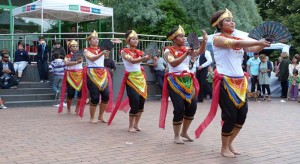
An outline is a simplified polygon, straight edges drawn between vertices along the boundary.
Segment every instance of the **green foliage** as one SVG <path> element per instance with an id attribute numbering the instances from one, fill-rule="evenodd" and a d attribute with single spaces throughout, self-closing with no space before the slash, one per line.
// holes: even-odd
<path id="1" fill-rule="evenodd" d="M 300 0 L 256 0 L 259 10 L 260 14 L 262 17 L 264 21 L 270 20 L 277 21 L 281 22 L 283 24 L 288 28 L 291 33 L 293 38 L 291 42 L 289 43 L 292 45 L 292 49 L 294 49 L 299 52 L 300 52 L 300 15 L 299 11 L 300 5 Z M 296 53 L 298 52 L 294 52 L 292 53 Z"/>

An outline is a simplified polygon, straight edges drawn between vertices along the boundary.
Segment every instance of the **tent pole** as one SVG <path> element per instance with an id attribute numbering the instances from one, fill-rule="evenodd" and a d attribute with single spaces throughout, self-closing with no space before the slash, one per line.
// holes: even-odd
<path id="1" fill-rule="evenodd" d="M 13 48 L 14 42 L 14 21 L 13 12 L 13 8 L 10 0 L 8 0 L 10 6 L 9 7 L 10 15 L 9 20 L 10 18 L 10 38 L 11 42 L 10 47 L 10 57 L 11 57 L 13 57 L 14 47 Z M 13 59 L 11 58 L 12 60 L 13 62 Z"/>
<path id="2" fill-rule="evenodd" d="M 43 35 L 43 0 L 41 0 L 41 21 L 42 19 L 41 26 L 41 35 Z"/>
<path id="3" fill-rule="evenodd" d="M 59 20 L 58 23 L 59 30 L 58 28 L 59 32 L 59 39 L 61 39 L 61 22 L 63 21 Z"/>
<path id="4" fill-rule="evenodd" d="M 98 30 L 100 35 L 99 38 L 101 38 L 101 20 L 99 18 L 98 23 Z"/>

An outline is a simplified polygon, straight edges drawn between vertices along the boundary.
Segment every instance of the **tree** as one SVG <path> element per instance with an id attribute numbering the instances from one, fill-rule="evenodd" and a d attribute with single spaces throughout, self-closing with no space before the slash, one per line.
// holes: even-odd
<path id="1" fill-rule="evenodd" d="M 274 21 L 278 21 L 280 22 L 288 28 L 291 33 L 293 38 L 291 42 L 293 48 L 300 52 L 300 12 L 299 14 L 300 8 L 300 0 L 256 0 L 256 1 L 258 5 L 259 11 L 264 21 L 270 20 Z"/>

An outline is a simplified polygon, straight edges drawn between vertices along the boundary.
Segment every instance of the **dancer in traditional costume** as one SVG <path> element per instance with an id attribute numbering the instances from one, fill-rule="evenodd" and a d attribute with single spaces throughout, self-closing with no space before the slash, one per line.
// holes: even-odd
<path id="1" fill-rule="evenodd" d="M 65 71 L 63 79 L 61 92 L 59 109 L 58 111 L 60 114 L 63 110 L 63 105 L 65 94 L 64 94 L 67 89 L 67 107 L 68 113 L 71 113 L 71 108 L 72 100 L 75 96 L 75 92 L 77 91 L 78 93 L 77 97 L 78 99 L 76 105 L 76 107 L 75 112 L 78 113 L 79 105 L 81 98 L 81 91 L 83 79 L 82 73 L 83 75 L 83 67 L 82 65 L 83 59 L 82 57 L 72 61 L 71 60 L 72 57 L 74 52 L 78 51 L 78 42 L 74 40 L 72 40 L 68 42 L 68 46 L 70 50 L 70 54 L 69 54 L 64 58 L 65 66 Z"/>
<path id="2" fill-rule="evenodd" d="M 87 39 L 90 46 L 84 50 L 83 54 L 86 58 L 87 66 L 84 70 L 84 76 L 83 74 L 84 82 L 82 92 L 83 93 L 80 108 L 79 116 L 82 117 L 83 115 L 84 108 L 87 97 L 87 90 L 90 94 L 90 123 L 95 124 L 98 122 L 106 123 L 106 122 L 103 116 L 105 111 L 111 110 L 112 106 L 113 97 L 112 92 L 112 84 L 109 72 L 104 66 L 104 55 L 110 52 L 106 50 L 102 51 L 98 46 L 99 40 L 97 31 L 93 31 Z M 95 115 L 96 109 L 99 103 L 100 101 L 99 110 L 99 114 L 98 119 L 95 119 Z M 100 95 L 101 97 L 101 103 L 100 100 Z"/>
<path id="3" fill-rule="evenodd" d="M 219 104 L 222 110 L 222 123 L 223 121 L 221 137 L 222 135 L 222 141 L 221 154 L 226 157 L 234 157 L 240 153 L 232 146 L 232 143 L 242 127 L 245 121 L 248 109 L 248 105 L 246 100 L 247 80 L 245 76 L 241 65 L 243 60 L 244 51 L 251 52 L 258 52 L 271 44 L 264 40 L 245 40 L 232 36 L 235 29 L 235 25 L 232 14 L 228 9 L 224 10 L 221 10 L 212 15 L 210 21 L 213 27 L 215 27 L 219 33 L 213 38 L 213 45 L 214 57 L 216 64 L 216 69 L 214 75 L 213 97 L 209 114 L 208 115 L 195 132 L 197 139 L 203 131 L 213 119 L 217 111 L 218 105 Z"/>
<path id="4" fill-rule="evenodd" d="M 198 82 L 193 73 L 190 72 L 189 67 L 189 62 L 191 58 L 191 55 L 199 55 L 204 53 L 207 39 L 206 33 L 204 33 L 203 38 L 203 42 L 198 50 L 193 50 L 185 47 L 185 33 L 183 28 L 179 24 L 179 27 L 174 29 L 167 34 L 167 38 L 173 42 L 173 46 L 166 47 L 164 54 L 164 58 L 165 58 L 168 64 L 169 72 L 165 76 L 162 99 L 159 127 L 164 129 L 168 105 L 168 95 L 169 95 L 173 104 L 173 115 L 174 113 L 173 121 L 174 139 L 174 143 L 179 144 L 183 144 L 181 137 L 185 138 L 192 143 L 193 140 L 187 133 L 189 127 L 194 117 L 197 107 L 197 96 L 199 92 L 199 86 Z"/>
<path id="5" fill-rule="evenodd" d="M 122 49 L 121 54 L 124 64 L 125 69 L 124 76 L 119 94 L 117 99 L 117 103 L 108 122 L 109 125 L 111 123 L 116 113 L 120 106 L 124 91 L 126 85 L 127 95 L 129 99 L 130 110 L 129 115 L 129 127 L 128 132 L 134 132 L 141 131 L 139 124 L 140 119 L 144 110 L 144 104 L 147 97 L 147 86 L 144 72 L 140 65 L 142 61 L 149 59 L 149 55 L 142 56 L 145 53 L 137 49 L 137 46 L 139 42 L 137 33 L 133 30 L 129 30 L 125 35 L 127 46 L 127 48 Z"/>

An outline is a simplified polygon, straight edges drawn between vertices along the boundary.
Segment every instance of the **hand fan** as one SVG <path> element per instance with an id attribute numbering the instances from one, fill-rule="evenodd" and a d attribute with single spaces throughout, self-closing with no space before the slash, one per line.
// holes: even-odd
<path id="1" fill-rule="evenodd" d="M 154 43 L 150 43 L 152 44 L 149 44 L 145 50 L 145 55 L 153 56 L 157 56 L 158 54 L 158 48 L 156 44 Z"/>
<path id="2" fill-rule="evenodd" d="M 81 51 L 77 51 L 75 52 L 74 52 L 70 60 L 72 61 L 76 61 L 80 59 L 81 58 L 82 60 L 83 56 L 83 52 Z"/>
<path id="3" fill-rule="evenodd" d="M 114 48 L 113 42 L 112 41 L 107 39 L 103 39 L 100 44 L 100 49 L 101 51 L 108 50 L 109 51 Z"/>
<path id="4" fill-rule="evenodd" d="M 198 38 L 196 33 L 195 32 L 191 32 L 191 34 L 190 32 L 187 38 L 188 43 L 191 48 L 195 50 L 198 49 L 199 49 L 200 43 L 199 39 Z"/>
<path id="5" fill-rule="evenodd" d="M 272 43 L 276 43 L 281 42 L 283 43 L 287 42 L 292 39 L 292 37 L 290 33 L 286 27 L 280 23 L 278 22 L 271 21 L 267 21 L 258 26 L 249 32 L 249 37 L 258 40 L 264 38 Z"/>

